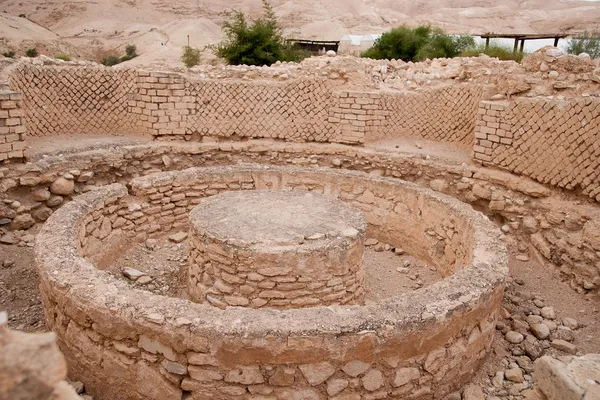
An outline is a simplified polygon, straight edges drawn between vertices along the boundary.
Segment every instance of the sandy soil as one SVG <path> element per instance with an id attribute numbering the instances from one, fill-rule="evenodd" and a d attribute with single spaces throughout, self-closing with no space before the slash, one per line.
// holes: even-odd
<path id="1" fill-rule="evenodd" d="M 186 284 L 187 247 L 185 243 L 171 243 L 165 238 L 153 242 L 156 247 L 149 247 L 142 243 L 132 247 L 107 269 L 118 278 L 129 282 L 132 286 L 159 294 L 188 299 Z M 366 304 L 372 304 L 400 294 L 404 292 L 426 287 L 442 279 L 434 267 L 422 262 L 407 254 L 397 255 L 391 249 L 387 251 L 376 251 L 374 246 L 370 246 L 365 249 L 364 267 L 366 274 L 365 286 Z M 147 274 L 152 280 L 142 284 L 124 277 L 121 272 L 125 268 L 132 268 Z"/>
<path id="2" fill-rule="evenodd" d="M 29 136 L 27 139 L 29 159 L 36 160 L 41 158 L 48 154 L 65 154 L 98 148 L 110 148 L 110 146 L 122 146 L 127 145 L 149 143 L 152 139 L 141 136 L 137 137 L 120 135 L 106 136 L 108 135 L 77 135 L 76 137 L 72 136 L 62 136 L 40 137 Z"/>

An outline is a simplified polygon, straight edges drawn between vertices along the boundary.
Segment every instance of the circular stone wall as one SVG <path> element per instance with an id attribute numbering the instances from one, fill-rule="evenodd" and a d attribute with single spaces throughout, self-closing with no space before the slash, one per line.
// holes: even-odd
<path id="1" fill-rule="evenodd" d="M 501 232 L 482 214 L 456 200 L 411 183 L 349 171 L 336 171 L 325 168 L 275 167 L 240 165 L 226 167 L 198 168 L 134 178 L 127 187 L 120 184 L 105 186 L 81 195 L 54 212 L 38 235 L 35 250 L 43 304 L 48 326 L 55 331 L 62 351 L 68 361 L 70 378 L 84 382 L 89 393 L 99 400 L 230 399 L 345 399 L 392 398 L 439 399 L 465 384 L 474 375 L 491 346 L 508 272 L 506 248 L 500 241 Z M 224 309 L 137 289 L 107 271 L 99 269 L 125 245 L 143 242 L 146 238 L 189 229 L 189 212 L 206 197 L 229 191 L 266 189 L 311 190 L 340 200 L 365 212 L 368 236 L 401 248 L 435 266 L 445 279 L 429 286 L 367 305 L 320 306 L 280 310 L 266 308 L 228 307 Z"/>
<path id="2" fill-rule="evenodd" d="M 207 302 L 218 307 L 237 306 L 280 308 L 294 308 L 319 305 L 361 304 L 364 297 L 363 253 L 366 224 L 361 211 L 333 198 L 310 192 L 271 190 L 228 192 L 206 198 L 190 212 L 188 287 L 190 297 L 199 302 Z"/>

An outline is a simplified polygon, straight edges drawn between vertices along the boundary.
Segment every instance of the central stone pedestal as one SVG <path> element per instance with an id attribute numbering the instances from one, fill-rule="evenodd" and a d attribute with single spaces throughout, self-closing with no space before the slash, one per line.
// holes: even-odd
<path id="1" fill-rule="evenodd" d="M 282 309 L 323 305 L 362 304 L 364 297 L 362 264 L 366 224 L 362 212 L 336 199 L 309 192 L 293 191 L 262 190 L 252 191 L 228 192 L 204 199 L 190 214 L 189 257 L 188 282 L 190 298 L 198 302 L 207 302 L 217 307 L 240 306 L 256 308 L 267 307 Z"/>

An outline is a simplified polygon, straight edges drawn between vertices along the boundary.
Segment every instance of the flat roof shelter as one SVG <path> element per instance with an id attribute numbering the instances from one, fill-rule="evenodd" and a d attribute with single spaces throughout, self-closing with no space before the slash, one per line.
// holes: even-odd
<path id="1" fill-rule="evenodd" d="M 486 34 L 476 35 L 486 39 L 486 50 L 488 49 L 490 40 L 492 38 L 497 38 L 514 39 L 514 47 L 513 51 L 516 52 L 518 51 L 523 52 L 524 46 L 526 40 L 549 39 L 554 39 L 554 46 L 557 47 L 559 42 L 559 39 L 568 37 L 568 34 L 506 34 L 484 33 Z M 519 46 L 519 41 L 520 43 L 520 49 Z"/>
<path id="2" fill-rule="evenodd" d="M 317 40 L 297 39 L 287 39 L 286 41 L 291 44 L 299 47 L 312 53 L 317 54 L 331 50 L 338 52 L 340 41 Z"/>

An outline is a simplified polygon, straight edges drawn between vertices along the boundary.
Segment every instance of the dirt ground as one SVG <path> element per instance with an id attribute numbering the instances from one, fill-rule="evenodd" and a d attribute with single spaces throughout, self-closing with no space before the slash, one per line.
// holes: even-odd
<path id="1" fill-rule="evenodd" d="M 185 268 L 187 261 L 187 245 L 183 243 L 170 243 L 166 237 L 153 242 L 153 247 L 142 243 L 134 246 L 122 255 L 108 270 L 117 277 L 126 281 L 136 288 L 152 291 L 153 293 L 188 299 L 186 284 Z M 376 251 L 374 246 L 370 246 L 365 249 L 364 267 L 366 274 L 365 286 L 366 304 L 372 304 L 405 292 L 428 286 L 442 279 L 434 267 L 422 262 L 407 254 L 399 255 L 390 250 L 386 251 Z M 126 268 L 132 268 L 147 274 L 152 280 L 141 284 L 137 281 L 133 281 L 123 276 L 122 271 Z"/>

